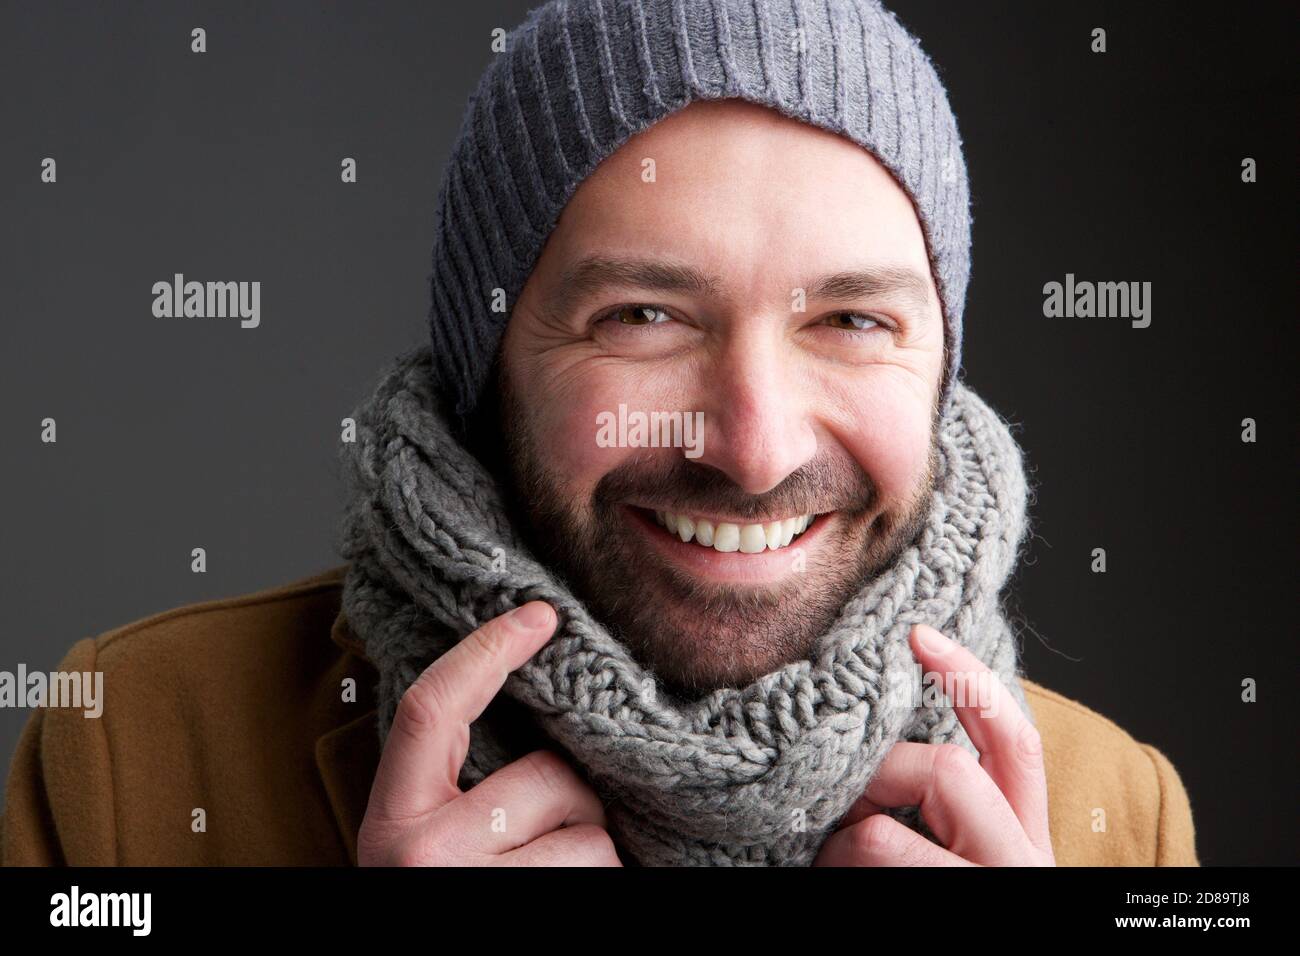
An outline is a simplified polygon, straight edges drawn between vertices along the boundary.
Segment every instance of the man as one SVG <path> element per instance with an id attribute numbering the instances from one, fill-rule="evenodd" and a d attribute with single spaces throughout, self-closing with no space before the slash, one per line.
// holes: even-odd
<path id="1" fill-rule="evenodd" d="M 399 357 L 356 413 L 357 439 L 344 445 L 351 494 L 340 546 L 348 565 L 274 590 L 172 611 L 75 645 L 61 668 L 106 671 L 103 721 L 47 710 L 28 724 L 10 778 L 3 841 L 5 863 L 342 863 L 418 865 L 914 865 L 1195 864 L 1189 799 L 1167 758 L 1098 715 L 1025 679 L 999 599 L 1024 534 L 1026 490 L 1020 454 L 1000 418 L 958 380 L 971 222 L 960 138 L 939 78 L 913 38 L 876 2 L 787 4 L 551 3 L 532 12 L 481 81 L 444 178 L 433 266 L 432 345 Z"/>

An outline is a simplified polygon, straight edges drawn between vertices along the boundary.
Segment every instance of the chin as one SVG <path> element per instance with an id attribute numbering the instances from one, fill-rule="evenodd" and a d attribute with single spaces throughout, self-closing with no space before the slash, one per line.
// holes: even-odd
<path id="1" fill-rule="evenodd" d="M 800 574 L 796 580 L 764 585 L 724 585 L 684 575 L 676 569 L 643 566 L 635 592 L 622 590 L 612 601 L 609 593 L 588 602 L 593 611 L 624 643 L 632 654 L 670 693 L 688 698 L 726 687 L 739 687 L 808 655 L 818 637 L 828 629 L 849 596 L 859 587 L 860 578 L 830 580 L 823 574 Z"/>

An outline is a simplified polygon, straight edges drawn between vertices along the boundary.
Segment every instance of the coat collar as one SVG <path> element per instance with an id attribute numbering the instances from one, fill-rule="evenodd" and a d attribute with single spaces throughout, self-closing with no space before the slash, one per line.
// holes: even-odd
<path id="1" fill-rule="evenodd" d="M 356 837 L 368 803 L 369 793 L 381 752 L 377 730 L 377 708 L 370 706 L 365 712 L 321 734 L 315 741 L 315 761 L 350 863 L 357 865 Z M 331 639 L 343 652 L 326 686 L 334 704 L 338 698 L 338 681 L 345 677 L 356 678 L 358 700 L 372 700 L 375 674 L 366 656 L 364 643 L 350 628 L 341 607 L 331 627 Z"/>
<path id="2" fill-rule="evenodd" d="M 332 625 L 330 637 L 333 642 L 342 649 L 369 663 L 364 642 L 350 627 L 346 616 L 341 606 Z"/>

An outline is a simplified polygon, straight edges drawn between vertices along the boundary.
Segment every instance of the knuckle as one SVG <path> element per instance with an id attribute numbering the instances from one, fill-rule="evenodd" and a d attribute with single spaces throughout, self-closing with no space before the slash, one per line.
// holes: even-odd
<path id="1" fill-rule="evenodd" d="M 891 818 L 884 814 L 876 814 L 859 823 L 854 829 L 853 848 L 856 854 L 871 857 L 886 854 L 893 845 L 895 829 Z"/>
<path id="2" fill-rule="evenodd" d="M 1043 750 L 1041 733 L 1032 723 L 1025 721 L 1017 737 L 1017 754 L 1022 763 L 1031 768 L 1041 765 L 1043 760 Z"/>
<path id="3" fill-rule="evenodd" d="M 444 695 L 440 688 L 440 678 L 437 672 L 431 669 L 422 674 L 408 687 L 399 700 L 390 731 L 420 737 L 427 735 L 439 723 Z"/>
<path id="4" fill-rule="evenodd" d="M 525 755 L 517 763 L 529 782 L 542 794 L 549 797 L 558 797 L 569 789 L 573 775 L 572 771 L 561 757 L 552 751 L 541 749 Z"/>
<path id="5" fill-rule="evenodd" d="M 934 759 L 934 776 L 939 779 L 959 780 L 968 778 L 980 770 L 977 759 L 959 744 L 946 743 L 938 746 Z"/>

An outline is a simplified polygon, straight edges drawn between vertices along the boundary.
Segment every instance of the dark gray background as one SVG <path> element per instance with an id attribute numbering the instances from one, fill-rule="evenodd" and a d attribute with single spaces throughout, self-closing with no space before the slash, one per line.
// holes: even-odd
<path id="1" fill-rule="evenodd" d="M 342 563 L 332 549 L 340 498 L 337 426 L 389 358 L 426 336 L 427 280 L 438 175 L 476 77 L 489 60 L 489 31 L 517 23 L 530 3 L 28 3 L 0 7 L 0 430 L 4 448 L 0 669 L 52 669 L 74 641 L 169 607 L 269 587 Z M 1092 707 L 1170 756 L 1190 792 L 1203 863 L 1296 862 L 1295 603 L 1294 356 L 1283 330 L 1295 322 L 1293 14 L 1282 4 L 955 2 L 896 0 L 892 5 L 940 67 L 964 136 L 974 195 L 974 266 L 966 313 L 966 380 L 1018 425 L 1037 488 L 1032 545 L 1016 584 L 1017 605 L 1034 629 L 1024 651 L 1031 678 Z M 150 286 L 177 271 L 199 280 L 261 280 L 263 324 L 245 331 L 233 319 L 154 319 Z M 1070 271 L 1080 279 L 1153 282 L 1154 320 L 1144 331 L 1115 319 L 1044 319 L 1041 287 Z M 27 710 L 0 710 L 0 759 L 6 767 Z M 1091 27 L 1108 28 L 1110 53 L 1088 52 Z M 359 184 L 340 183 L 341 157 L 359 160 Z M 1242 157 L 1258 159 L 1259 183 L 1239 182 Z M 189 53 L 192 27 L 208 29 L 208 53 Z M 192 547 L 208 549 L 207 575 L 189 572 Z M 58 185 L 38 181 L 44 156 L 58 160 Z M 43 417 L 58 419 L 58 444 L 38 441 Z M 1107 548 L 1108 574 L 1089 573 L 1092 548 Z M 1259 703 L 1240 703 L 1242 678 L 1259 681 Z M 1258 420 L 1258 443 L 1239 441 L 1241 419 Z"/>

